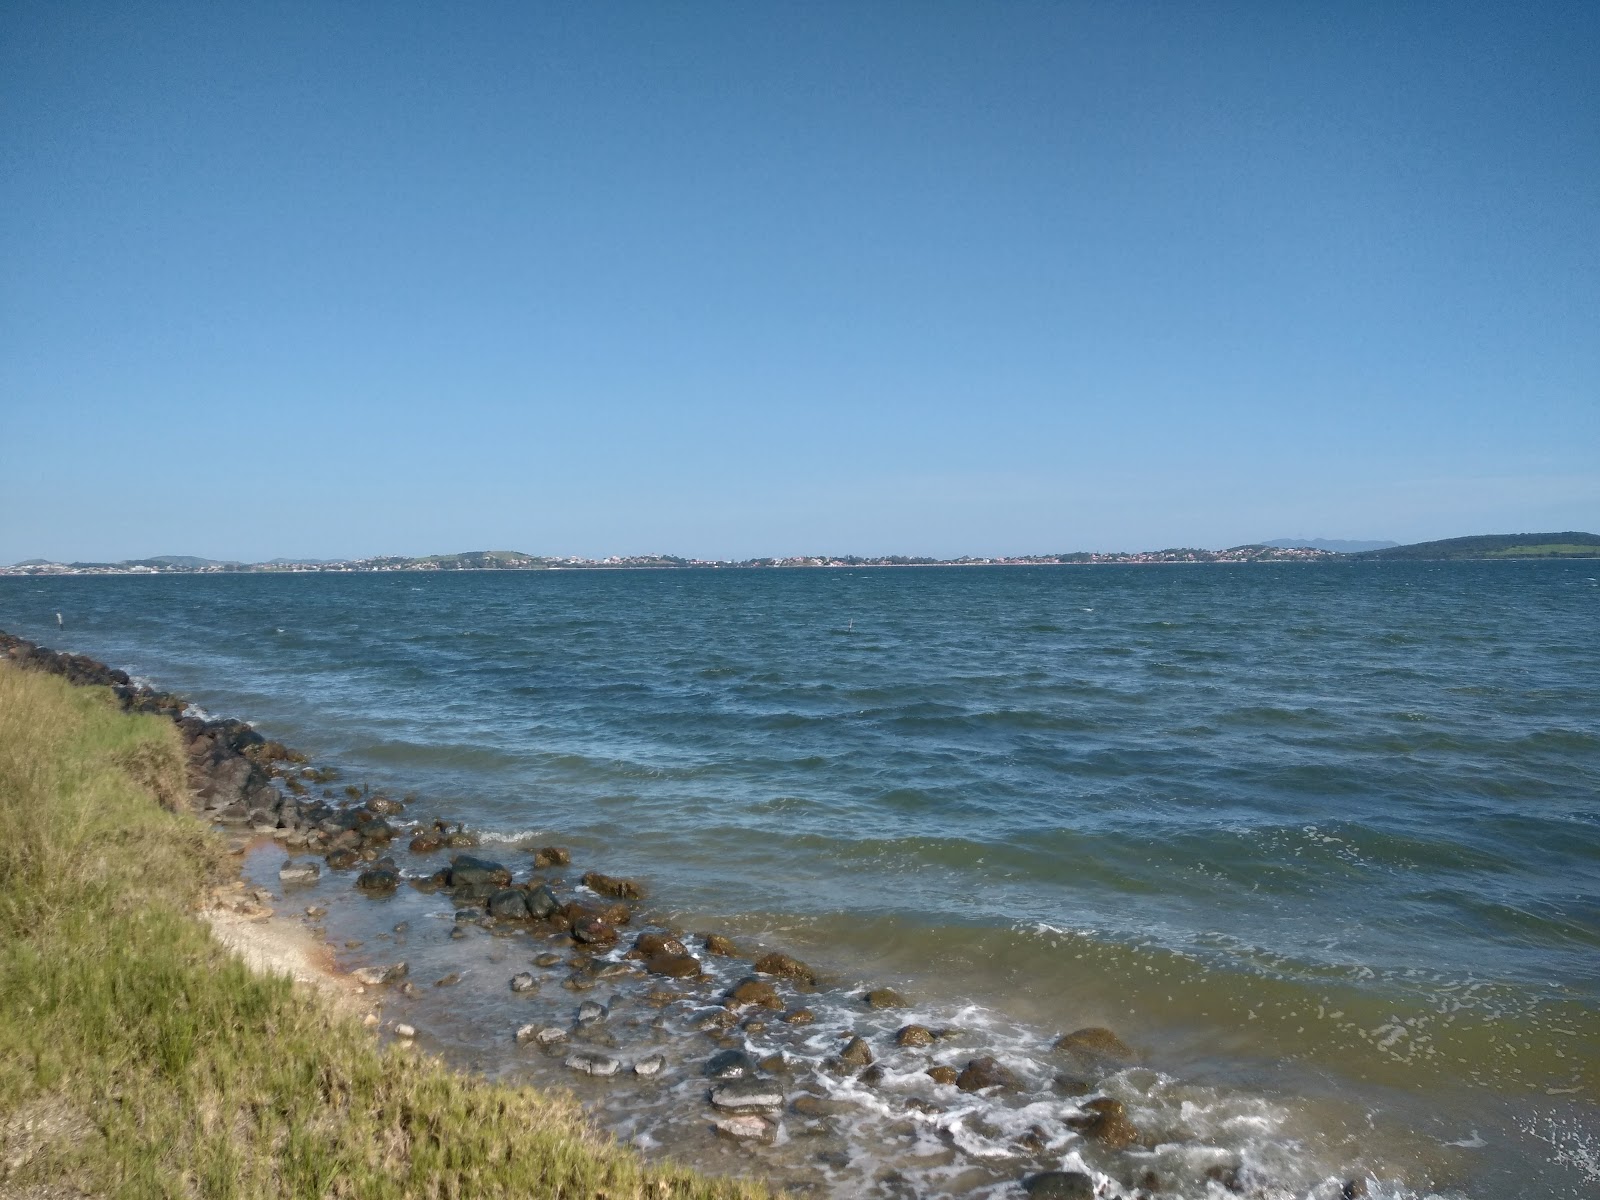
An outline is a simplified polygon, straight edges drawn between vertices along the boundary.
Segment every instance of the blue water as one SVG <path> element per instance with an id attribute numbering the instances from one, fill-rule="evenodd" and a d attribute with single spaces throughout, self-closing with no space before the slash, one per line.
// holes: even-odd
<path id="1" fill-rule="evenodd" d="M 1046 1025 L 1100 1017 L 1134 1032 L 1177 1068 L 1260 1077 L 1295 1061 L 1329 1085 L 1539 1097 L 1589 1095 L 1600 1078 L 1600 563 L 1572 562 L 676 572 L 671 571 L 0 579 L 0 628 L 95 655 L 260 727 L 346 772 L 500 836 L 555 835 L 649 881 L 673 911 L 783 936 L 812 955 Z"/>

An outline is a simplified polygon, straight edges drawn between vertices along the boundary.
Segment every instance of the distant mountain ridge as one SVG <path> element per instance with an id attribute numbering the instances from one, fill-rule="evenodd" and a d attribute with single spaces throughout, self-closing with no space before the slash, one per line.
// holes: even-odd
<path id="1" fill-rule="evenodd" d="M 1600 558 L 1600 535 L 1574 531 L 1561 532 L 1471 536 L 1398 546 L 1363 553 L 1353 556 L 1360 559 L 1386 561 L 1427 561 L 1586 558 Z"/>

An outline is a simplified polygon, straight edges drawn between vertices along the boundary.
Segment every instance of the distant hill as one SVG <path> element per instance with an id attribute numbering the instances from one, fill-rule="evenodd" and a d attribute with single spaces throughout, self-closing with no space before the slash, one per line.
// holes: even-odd
<path id="1" fill-rule="evenodd" d="M 1339 553 L 1350 554 L 1383 549 L 1396 546 L 1400 544 L 1391 540 L 1351 540 L 1315 538 L 1311 539 L 1280 538 L 1256 544 L 1274 548 L 1303 548 L 1323 550 Z"/>
<path id="2" fill-rule="evenodd" d="M 1600 558 L 1600 535 L 1569 531 L 1565 532 L 1471 536 L 1399 546 L 1365 552 L 1355 556 L 1365 560 L 1392 561 L 1432 561 L 1577 558 Z"/>

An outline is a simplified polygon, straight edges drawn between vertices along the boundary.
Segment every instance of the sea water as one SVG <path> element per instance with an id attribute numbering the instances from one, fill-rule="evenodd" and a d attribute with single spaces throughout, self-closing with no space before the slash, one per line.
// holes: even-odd
<path id="1" fill-rule="evenodd" d="M 520 847 L 559 841 L 583 864 L 649 881 L 652 912 L 687 929 L 713 928 L 808 959 L 841 985 L 817 996 L 815 1026 L 747 1035 L 751 1048 L 820 1060 L 846 1030 L 885 1044 L 909 1020 L 959 1031 L 942 1059 L 995 1053 L 1022 1077 L 1022 1091 L 996 1103 L 924 1086 L 926 1055 L 880 1055 L 880 1084 L 805 1075 L 847 1117 L 781 1124 L 776 1146 L 734 1146 L 712 1139 L 692 1062 L 648 1088 L 574 1082 L 601 1122 L 642 1146 L 839 1195 L 1003 1195 L 1026 1170 L 1086 1165 L 1123 1195 L 1144 1184 L 1162 1194 L 1332 1195 L 1358 1175 L 1379 1195 L 1600 1195 L 1600 563 L 1570 562 L 265 575 L 0 579 L 0 629 L 92 655 L 257 727 L 375 789 L 416 796 L 411 812 L 464 820 L 521 869 Z M 327 872 L 318 890 L 367 955 L 394 939 L 419 972 L 466 968 L 461 985 L 419 998 L 416 1020 L 452 1058 L 492 1074 L 575 1082 L 508 1046 L 507 976 L 528 954 L 503 938 L 452 939 L 449 903 L 411 892 L 376 907 Z M 1134 1158 L 1099 1155 L 1064 1123 L 1074 1101 L 1051 1092 L 1051 1038 L 1080 1025 L 1109 1025 L 1139 1050 L 1139 1062 L 1092 1082 L 1121 1100 L 1146 1136 Z M 855 989 L 884 983 L 906 994 L 912 1009 L 877 1015 L 850 1004 Z M 638 1021 L 668 1046 L 699 1035 Z M 282 856 L 264 852 L 250 868 L 269 882 Z M 547 984 L 541 1004 L 577 1004 Z"/>

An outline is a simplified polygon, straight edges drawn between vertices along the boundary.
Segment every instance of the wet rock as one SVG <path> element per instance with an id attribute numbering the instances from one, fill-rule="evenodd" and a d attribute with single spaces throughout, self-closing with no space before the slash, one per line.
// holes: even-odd
<path id="1" fill-rule="evenodd" d="M 355 866 L 360 860 L 360 856 L 352 849 L 336 849 L 326 854 L 324 860 L 331 869 L 344 870 Z"/>
<path id="2" fill-rule="evenodd" d="M 930 1116 L 943 1114 L 946 1110 L 941 1106 L 913 1096 L 906 1101 L 906 1109 L 910 1112 Z"/>
<path id="3" fill-rule="evenodd" d="M 543 968 L 549 968 L 559 965 L 562 961 L 562 955 L 552 952 L 545 952 L 536 956 L 533 961 L 534 965 Z"/>
<path id="4" fill-rule="evenodd" d="M 659 932 L 645 932 L 637 937 L 628 957 L 646 960 L 662 955 L 682 956 L 689 953 L 682 941 L 668 934 Z"/>
<path id="5" fill-rule="evenodd" d="M 488 910 L 490 915 L 502 920 L 527 920 L 530 915 L 527 908 L 525 892 L 513 889 L 496 891 L 488 899 Z"/>
<path id="6" fill-rule="evenodd" d="M 366 801 L 364 806 L 368 811 L 376 815 L 384 817 L 396 815 L 404 811 L 405 805 L 399 800 L 379 795 L 371 797 Z"/>
<path id="7" fill-rule="evenodd" d="M 768 1081 L 756 1079 L 739 1079 L 712 1089 L 709 1098 L 713 1106 L 726 1111 L 749 1111 L 774 1110 L 782 1107 L 785 1099 L 782 1088 Z"/>
<path id="8" fill-rule="evenodd" d="M 570 864 L 571 860 L 569 851 L 564 848 L 551 846 L 538 849 L 533 854 L 533 867 L 542 869 L 550 867 Z"/>
<path id="9" fill-rule="evenodd" d="M 437 831 L 429 831 L 420 833 L 413 837 L 409 844 L 409 850 L 414 853 L 429 853 L 442 848 L 445 844 L 443 835 Z"/>
<path id="10" fill-rule="evenodd" d="M 633 1070 L 636 1075 L 643 1077 L 652 1077 L 658 1075 L 664 1069 L 666 1060 L 662 1055 L 654 1055 L 637 1061 L 634 1065 Z"/>
<path id="11" fill-rule="evenodd" d="M 1016 1077 L 993 1057 L 984 1056 L 970 1061 L 955 1080 L 958 1089 L 965 1092 L 976 1092 L 992 1087 L 1015 1088 L 1018 1083 Z"/>
<path id="12" fill-rule="evenodd" d="M 711 1058 L 704 1069 L 704 1073 L 707 1077 L 718 1080 L 732 1080 L 753 1077 L 758 1073 L 755 1061 L 744 1050 L 730 1049 L 721 1052 Z"/>
<path id="13" fill-rule="evenodd" d="M 895 1045 L 902 1047 L 925 1047 L 933 1044 L 935 1038 L 931 1030 L 921 1025 L 911 1024 L 900 1028 L 895 1037 Z"/>
<path id="14" fill-rule="evenodd" d="M 396 1037 L 402 1040 L 413 1040 L 418 1035 L 416 1030 L 412 1025 L 401 1023 L 395 1025 L 394 1030 Z"/>
<path id="15" fill-rule="evenodd" d="M 458 855 L 451 861 L 449 885 L 454 888 L 493 885 L 497 888 L 504 888 L 511 883 L 512 875 L 509 869 L 499 863 L 466 855 Z"/>
<path id="16" fill-rule="evenodd" d="M 651 958 L 645 963 L 648 973 L 677 979 L 698 978 L 704 973 L 699 960 L 688 954 L 661 954 Z"/>
<path id="17" fill-rule="evenodd" d="M 1027 1195 L 1035 1200 L 1095 1200 L 1095 1190 L 1092 1178 L 1085 1173 L 1074 1171 L 1048 1171 L 1029 1176 L 1024 1179 L 1022 1185 Z"/>
<path id="18" fill-rule="evenodd" d="M 759 1067 L 766 1072 L 773 1074 L 789 1074 L 792 1070 L 792 1064 L 788 1056 L 784 1052 L 780 1051 L 760 1059 Z"/>
<path id="19" fill-rule="evenodd" d="M 1205 1178 L 1209 1181 L 1217 1184 L 1227 1191 L 1235 1193 L 1239 1193 L 1245 1190 L 1238 1167 L 1217 1165 L 1209 1168 L 1205 1171 Z"/>
<path id="20" fill-rule="evenodd" d="M 451 972 L 446 975 L 434 981 L 434 987 L 442 987 L 453 986 L 461 981 L 462 977 L 461 972 Z"/>
<path id="21" fill-rule="evenodd" d="M 1128 1061 L 1135 1057 L 1134 1052 L 1110 1029 L 1102 1027 L 1087 1027 L 1069 1033 L 1058 1039 L 1054 1046 L 1055 1050 L 1069 1052 L 1086 1058 L 1113 1061 Z"/>
<path id="22" fill-rule="evenodd" d="M 580 943 L 587 945 L 606 946 L 614 944 L 618 937 L 617 931 L 611 923 L 599 917 L 593 916 L 583 916 L 572 922 L 571 933 L 573 938 Z"/>
<path id="23" fill-rule="evenodd" d="M 1099 1098 L 1083 1103 L 1081 1115 L 1067 1118 L 1066 1124 L 1089 1138 L 1097 1141 L 1112 1149 L 1125 1149 L 1138 1140 L 1139 1131 L 1128 1119 L 1122 1102 L 1111 1098 Z"/>
<path id="24" fill-rule="evenodd" d="M 713 1128 L 718 1135 L 737 1140 L 764 1140 L 771 1135 L 771 1125 L 759 1115 L 747 1114 L 727 1117 L 714 1121 Z"/>
<path id="25" fill-rule="evenodd" d="M 900 994 L 889 988 L 879 988 L 867 992 L 862 998 L 864 1003 L 871 1009 L 878 1010 L 902 1008 L 907 1006 L 907 1002 Z"/>
<path id="26" fill-rule="evenodd" d="M 1347 1180 L 1341 1187 L 1341 1200 L 1365 1200 L 1369 1195 L 1368 1185 L 1365 1178 Z"/>
<path id="27" fill-rule="evenodd" d="M 456 904 L 476 904 L 485 906 L 490 898 L 503 890 L 498 884 L 487 882 L 481 883 L 466 884 L 452 888 L 452 898 Z"/>
<path id="28" fill-rule="evenodd" d="M 530 972 L 520 972 L 510 980 L 510 988 L 512 992 L 520 994 L 532 993 L 538 989 L 538 982 Z"/>
<path id="29" fill-rule="evenodd" d="M 808 1008 L 801 1008 L 785 1012 L 782 1019 L 785 1023 L 796 1025 L 811 1024 L 816 1020 L 815 1012 Z"/>
<path id="30" fill-rule="evenodd" d="M 541 885 L 526 892 L 524 903 L 530 917 L 539 920 L 547 919 L 559 912 L 561 905 L 554 893 L 548 886 Z"/>
<path id="31" fill-rule="evenodd" d="M 734 986 L 726 995 L 725 1002 L 731 1007 L 751 1005 L 777 1010 L 783 1007 L 782 1003 L 771 983 L 752 977 L 748 977 Z"/>
<path id="32" fill-rule="evenodd" d="M 408 964 L 403 961 L 385 966 L 372 966 L 360 968 L 350 973 L 357 982 L 367 986 L 375 986 L 394 982 L 404 977 L 408 972 Z"/>
<path id="33" fill-rule="evenodd" d="M 838 1056 L 839 1061 L 848 1067 L 858 1068 L 868 1066 L 875 1060 L 870 1046 L 865 1039 L 859 1036 L 852 1036 Z"/>
<path id="34" fill-rule="evenodd" d="M 532 1042 L 547 1047 L 567 1040 L 568 1036 L 567 1031 L 558 1027 L 550 1026 L 543 1027 L 533 1024 L 525 1024 L 516 1031 L 516 1040 L 520 1043 Z"/>
<path id="35" fill-rule="evenodd" d="M 596 893 L 613 898 L 637 901 L 645 899 L 647 893 L 643 886 L 635 880 L 608 876 L 599 872 L 588 872 L 582 878 L 582 884 Z"/>
<path id="36" fill-rule="evenodd" d="M 855 1111 L 856 1106 L 848 1102 L 809 1094 L 798 1096 L 791 1104 L 789 1109 L 797 1115 L 816 1118 L 842 1115 Z"/>
<path id="37" fill-rule="evenodd" d="M 598 1077 L 608 1077 L 616 1074 L 621 1066 L 619 1060 L 600 1051 L 592 1050 L 575 1050 L 564 1059 L 564 1066 L 572 1070 Z"/>
<path id="38" fill-rule="evenodd" d="M 1073 1097 L 1089 1094 L 1095 1090 L 1095 1084 L 1091 1081 L 1077 1076 L 1062 1074 L 1057 1074 L 1052 1081 L 1052 1086 L 1057 1093 L 1064 1096 Z"/>
<path id="39" fill-rule="evenodd" d="M 790 978 L 813 985 L 817 982 L 817 977 L 810 967 L 796 959 L 782 953 L 770 953 L 755 961 L 752 968 L 758 973 Z"/>
<path id="40" fill-rule="evenodd" d="M 716 934 L 701 935 L 704 949 L 709 954 L 721 957 L 739 957 L 739 952 L 736 946 L 731 940 L 724 936 Z"/>
<path id="41" fill-rule="evenodd" d="M 882 1066 L 875 1064 L 864 1069 L 857 1078 L 860 1083 L 867 1086 L 875 1087 L 881 1084 L 885 1076 Z"/>
<path id="42" fill-rule="evenodd" d="M 605 1005 L 595 1001 L 586 1001 L 577 1009 L 576 1020 L 579 1025 L 591 1024 L 605 1020 L 608 1015 L 608 1010 Z"/>
<path id="43" fill-rule="evenodd" d="M 355 888 L 371 896 L 383 896 L 391 894 L 396 890 L 400 881 L 400 877 L 397 872 L 391 869 L 379 867 L 363 871 L 358 877 L 355 883 Z"/>
<path id="44" fill-rule="evenodd" d="M 320 869 L 316 863 L 297 863 L 291 860 L 286 860 L 279 870 L 278 875 L 280 882 L 286 885 L 308 885 L 316 882 L 320 876 Z"/>
<path id="45" fill-rule="evenodd" d="M 592 976 L 580 973 L 573 973 L 564 981 L 562 986 L 566 989 L 575 992 L 579 992 L 591 990 L 595 987 L 596 983 Z"/>

